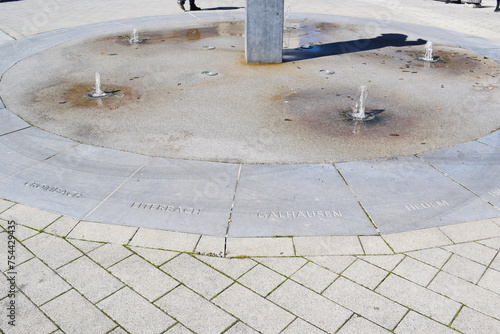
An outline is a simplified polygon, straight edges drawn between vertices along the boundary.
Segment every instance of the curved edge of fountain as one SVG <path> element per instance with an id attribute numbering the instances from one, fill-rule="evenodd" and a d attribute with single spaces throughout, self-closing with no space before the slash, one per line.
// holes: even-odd
<path id="1" fill-rule="evenodd" d="M 142 18 L 116 21 L 64 29 L 29 37 L 19 41 L 9 42 L 0 46 L 0 56 L 7 54 L 6 60 L 0 66 L 0 71 L 2 74 L 19 61 L 32 55 L 75 38 L 86 37 L 97 32 L 101 32 L 103 28 L 110 28 L 115 31 L 119 30 L 123 30 L 123 24 L 129 24 L 135 22 L 141 22 L 145 21 L 149 24 L 163 24 L 164 15 L 153 19 L 149 18 Z M 7 116 L 12 122 L 16 123 L 19 128 L 14 131 L 19 131 L 31 127 L 27 124 L 22 126 L 22 121 L 18 120 L 3 104 L 0 104 L 0 110 L 11 115 Z M 483 50 L 485 39 L 470 40 L 469 37 L 460 34 L 465 42 L 466 40 L 473 50 Z M 221 238 L 225 240 L 224 244 L 231 239 L 223 236 L 211 236 L 204 233 L 202 239 L 196 234 L 187 234 L 183 232 L 174 232 L 162 231 L 166 233 L 181 233 L 178 235 L 197 235 L 199 240 L 196 245 L 200 245 L 201 240 L 205 240 L 209 243 L 210 238 L 214 238 L 218 240 Z M 185 22 L 190 25 L 199 22 L 194 18 L 180 14 L 174 16 L 173 20 L 169 20 L 169 24 L 180 21 Z M 337 238 L 330 236 L 305 236 L 303 237 L 290 237 L 291 244 L 296 244 L 296 238 L 310 238 L 311 244 L 315 244 L 323 238 Z M 329 17 L 332 21 L 332 15 L 315 14 L 306 16 L 313 20 L 324 20 Z M 417 25 L 398 23 L 394 23 L 394 27 L 413 27 L 417 28 Z M 218 15 L 216 19 L 222 21 L 230 18 L 234 18 L 234 15 Z M 373 237 L 380 237 L 380 233 L 374 233 L 365 235 L 366 238 Z M 271 238 L 276 243 L 285 242 L 277 240 L 287 240 L 290 238 Z M 356 234 L 350 236 L 343 236 L 338 238 L 362 238 Z M 447 228 L 454 225 L 449 225 L 445 227 L 434 227 L 428 228 L 431 230 Z M 211 20 L 210 15 L 203 14 L 199 16 Z M 440 29 L 432 31 L 438 31 L 442 34 L 450 32 Z M 496 53 L 493 59 L 500 60 L 500 54 Z M 489 221 L 493 220 L 497 221 L 499 216 L 486 219 Z M 85 224 L 95 224 L 86 221 L 80 217 Z M 148 233 L 158 233 L 158 230 L 153 230 L 143 229 L 149 231 L 157 231 Z M 456 224 L 467 224 L 469 223 L 461 221 Z M 266 239 L 266 237 L 255 238 L 261 240 Z M 55 210 L 53 211 L 59 214 L 64 214 Z M 343 20 L 347 20 L 347 17 L 342 17 Z M 103 221 L 101 222 L 106 224 L 109 222 Z M 497 41 L 493 43 L 500 45 Z M 467 47 L 466 43 L 461 45 Z M 483 140 L 480 137 L 477 141 Z M 296 19 L 295 15 L 291 19 Z M 471 224 L 475 224 L 474 219 Z M 412 233 L 410 232 L 400 232 L 403 233 Z M 334 15 L 333 18 L 339 18 Z M 359 24 L 357 21 L 353 24 Z M 137 226 L 132 229 L 136 230 Z M 175 27 L 179 27 L 176 23 Z M 4 135 L 11 132 L 1 134 Z"/>

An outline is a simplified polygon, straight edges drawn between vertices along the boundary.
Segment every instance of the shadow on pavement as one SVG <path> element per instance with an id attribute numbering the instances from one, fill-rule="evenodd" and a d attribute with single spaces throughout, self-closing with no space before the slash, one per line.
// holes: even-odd
<path id="1" fill-rule="evenodd" d="M 347 41 L 314 45 L 309 49 L 298 48 L 296 49 L 283 49 L 283 61 L 286 62 L 302 60 L 322 57 L 335 55 L 339 55 L 378 49 L 391 46 L 396 47 L 402 47 L 416 45 L 422 45 L 426 43 L 426 40 L 419 39 L 416 41 L 407 41 L 407 35 L 395 33 L 391 33 L 387 34 L 383 34 L 377 37 L 369 39 L 362 39 Z"/>

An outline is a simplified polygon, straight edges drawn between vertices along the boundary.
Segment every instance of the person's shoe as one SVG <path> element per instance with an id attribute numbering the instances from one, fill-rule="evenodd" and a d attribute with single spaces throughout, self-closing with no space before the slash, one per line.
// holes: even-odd
<path id="1" fill-rule="evenodd" d="M 190 11 L 198 11 L 202 9 L 200 8 L 195 5 L 190 7 Z"/>
<path id="2" fill-rule="evenodd" d="M 180 8 L 184 11 L 185 11 L 184 2 L 183 2 L 179 0 L 177 2 L 177 3 Z"/>

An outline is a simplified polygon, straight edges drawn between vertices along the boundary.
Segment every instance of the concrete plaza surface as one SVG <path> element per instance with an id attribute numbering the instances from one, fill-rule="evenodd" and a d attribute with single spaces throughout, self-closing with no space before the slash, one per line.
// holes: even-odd
<path id="1" fill-rule="evenodd" d="M 0 178 L 5 199 L 0 201 L 0 245 L 2 280 L 0 287 L 0 329 L 5 333 L 386 333 L 500 333 L 500 225 L 498 197 L 499 131 L 443 150 L 380 161 L 357 161 L 309 168 L 331 171 L 320 179 L 340 189 L 347 212 L 360 211 L 340 222 L 341 229 L 325 229 L 323 223 L 299 224 L 289 228 L 295 218 L 312 214 L 333 218 L 342 216 L 327 195 L 309 203 L 307 193 L 328 192 L 328 187 L 305 182 L 295 166 L 233 166 L 189 167 L 201 162 L 172 163 L 167 161 L 84 145 L 38 130 L 0 107 Z M 286 1 L 293 13 L 329 14 L 362 18 L 376 26 L 391 21 L 445 29 L 466 37 L 456 43 L 475 46 L 498 61 L 500 34 L 500 13 L 493 13 L 494 1 L 486 0 L 483 8 L 425 0 L 336 2 L 328 1 Z M 50 38 L 77 26 L 118 20 L 180 13 L 175 1 L 153 1 L 139 5 L 132 1 L 24 1 L 0 2 L 0 38 L 19 53 L 32 54 L 38 34 L 50 43 Z M 148 216 L 156 204 L 128 198 L 138 187 L 127 183 L 135 173 L 154 171 L 153 181 L 165 169 L 182 169 L 198 171 L 172 192 L 171 200 L 191 187 L 196 190 L 198 180 L 210 180 L 217 189 L 234 189 L 237 182 L 243 191 L 212 198 L 213 212 L 205 219 L 190 219 L 199 207 L 179 208 L 190 217 L 169 221 L 166 228 L 151 224 L 159 218 Z M 200 2 L 202 13 L 184 13 L 186 20 L 201 19 L 209 12 L 212 17 L 241 16 L 245 1 Z M 51 197 L 34 185 L 39 177 L 64 181 L 75 186 L 63 189 L 66 197 Z M 267 200 L 290 196 L 307 205 L 302 208 L 289 207 L 257 211 Z M 294 187 L 275 186 L 281 193 L 266 193 L 266 187 L 281 173 L 284 180 L 304 183 L 303 193 L 290 194 Z M 115 207 L 113 216 L 99 209 L 106 200 L 112 207 L 114 198 L 132 200 L 133 217 Z M 255 224 L 255 217 L 292 219 L 274 224 L 278 229 Z M 89 199 L 74 207 L 70 199 L 87 199 L 77 191 L 86 186 L 93 190 Z M 3 72 L 13 65 L 7 55 L 0 63 Z M 8 182 L 27 181 L 21 192 Z M 95 161 L 101 161 L 108 171 L 96 168 Z M 39 189 L 35 195 L 24 190 Z M 203 193 L 209 200 L 214 192 Z M 422 174 L 427 183 L 419 185 Z M 386 193 L 375 192 L 385 186 Z M 431 200 L 427 194 L 439 194 Z M 227 222 L 227 212 L 234 213 Z M 398 207 L 387 204 L 399 201 Z M 253 194 L 264 194 L 256 200 Z"/>

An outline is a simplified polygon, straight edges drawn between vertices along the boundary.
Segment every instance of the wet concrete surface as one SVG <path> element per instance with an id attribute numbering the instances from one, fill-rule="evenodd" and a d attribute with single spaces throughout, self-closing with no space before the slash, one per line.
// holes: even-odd
<path id="1" fill-rule="evenodd" d="M 326 163 L 416 154 L 477 139 L 499 128 L 500 118 L 494 109 L 500 101 L 496 92 L 499 88 L 497 63 L 471 51 L 450 45 L 435 44 L 434 49 L 441 62 L 426 64 L 416 58 L 423 55 L 425 41 L 417 36 L 393 31 L 372 32 L 355 25 L 305 22 L 292 22 L 284 37 L 284 63 L 272 65 L 244 64 L 243 22 L 222 22 L 174 30 L 151 29 L 137 32 L 144 43 L 131 44 L 127 41 L 132 31 L 71 41 L 23 60 L 5 73 L 0 85 L 3 101 L 10 110 L 37 127 L 83 143 L 160 157 L 243 163 Z M 356 92 L 361 83 L 368 86 L 367 108 L 385 110 L 370 122 L 353 122 L 344 116 L 354 105 Z M 93 75 L 100 71 L 104 89 L 121 91 L 111 98 L 91 99 L 84 95 L 93 89 Z M 219 75 L 211 77 L 203 75 L 202 71 L 216 71 Z M 335 73 L 328 75 L 319 72 L 326 69 Z M 207 51 L 206 46 L 216 47 Z"/>

